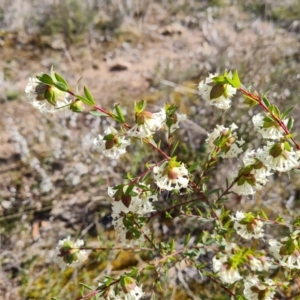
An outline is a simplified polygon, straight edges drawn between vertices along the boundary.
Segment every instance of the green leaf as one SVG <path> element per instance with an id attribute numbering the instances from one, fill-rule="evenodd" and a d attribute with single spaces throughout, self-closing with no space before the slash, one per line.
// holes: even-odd
<path id="1" fill-rule="evenodd" d="M 95 116 L 98 116 L 103 117 L 101 116 L 107 117 L 108 115 L 100 111 L 96 111 L 98 110 L 94 111 L 90 111 L 90 115 L 91 114 Z"/>
<path id="2" fill-rule="evenodd" d="M 67 92 L 68 90 L 68 86 L 63 83 L 59 82 L 55 82 L 53 83 L 56 88 L 62 91 Z"/>
<path id="3" fill-rule="evenodd" d="M 171 154 L 170 156 L 174 156 L 173 155 L 177 148 L 179 143 L 179 141 L 177 141 L 175 145 L 172 147 Z"/>
<path id="4" fill-rule="evenodd" d="M 188 234 L 185 238 L 184 243 L 184 247 L 186 247 L 191 237 L 190 233 L 188 233 Z"/>
<path id="5" fill-rule="evenodd" d="M 287 124 L 287 127 L 289 131 L 292 129 L 294 123 L 294 119 L 291 117 L 290 117 Z"/>
<path id="6" fill-rule="evenodd" d="M 134 184 L 130 184 L 126 190 L 125 193 L 125 195 L 130 195 L 130 193 L 131 193 L 135 186 Z"/>
<path id="7" fill-rule="evenodd" d="M 93 106 L 95 103 L 90 101 L 90 99 L 83 97 L 79 95 L 75 95 L 75 97 L 82 101 L 83 103 L 89 105 L 89 106 Z"/>
<path id="8" fill-rule="evenodd" d="M 236 70 L 234 70 L 232 79 L 233 79 L 234 86 L 233 84 L 233 86 L 238 89 L 239 87 L 240 89 L 241 83 L 239 78 L 238 71 Z"/>
<path id="9" fill-rule="evenodd" d="M 140 101 L 136 103 L 135 104 L 135 113 L 140 113 L 145 110 L 147 103 L 147 101 L 143 100 Z"/>
<path id="10" fill-rule="evenodd" d="M 196 162 L 189 167 L 188 170 L 189 173 L 193 172 L 198 166 L 200 162 L 198 162 L 200 161 Z"/>
<path id="11" fill-rule="evenodd" d="M 69 88 L 68 84 L 64 78 L 60 75 L 58 73 L 54 73 L 54 75 L 57 81 L 64 84 L 66 86 L 68 87 L 66 88 Z"/>
<path id="12" fill-rule="evenodd" d="M 53 79 L 51 78 L 52 77 L 46 74 L 41 74 L 43 75 L 37 75 L 36 78 L 41 82 L 48 85 L 52 85 L 53 83 Z"/>
<path id="13" fill-rule="evenodd" d="M 93 290 L 95 289 L 81 282 L 79 282 L 79 284 L 89 290 Z"/>
<path id="14" fill-rule="evenodd" d="M 90 102 L 91 103 L 90 105 L 92 106 L 96 104 L 95 100 L 94 99 L 91 94 L 87 88 L 87 87 L 84 86 L 84 93 L 86 97 Z"/>
<path id="15" fill-rule="evenodd" d="M 281 119 L 285 119 L 294 108 L 295 107 L 292 107 L 286 110 L 286 111 L 282 113 L 281 118 Z"/>
<path id="16" fill-rule="evenodd" d="M 226 84 L 227 82 L 226 78 L 224 77 L 226 76 L 215 76 L 217 77 L 213 77 L 212 80 L 214 82 L 218 84 Z"/>
<path id="17" fill-rule="evenodd" d="M 79 84 L 83 77 L 82 77 L 77 81 L 76 86 L 76 94 L 79 94 Z"/>
<path id="18" fill-rule="evenodd" d="M 277 106 L 276 105 L 272 105 L 272 111 L 275 116 L 278 117 L 280 116 L 280 112 Z"/>
<path id="19" fill-rule="evenodd" d="M 218 98 L 224 94 L 225 90 L 225 86 L 222 84 L 217 84 L 213 86 L 210 92 L 210 98 L 211 100 L 214 99 Z"/>
<path id="20" fill-rule="evenodd" d="M 118 119 L 122 124 L 125 123 L 125 119 L 123 114 L 119 106 L 119 105 L 118 103 L 115 107 L 117 114 L 119 118 Z"/>
<path id="21" fill-rule="evenodd" d="M 263 94 L 262 99 L 263 102 L 266 106 L 267 107 L 269 108 L 270 107 L 270 103 L 266 96 L 264 95 Z"/>

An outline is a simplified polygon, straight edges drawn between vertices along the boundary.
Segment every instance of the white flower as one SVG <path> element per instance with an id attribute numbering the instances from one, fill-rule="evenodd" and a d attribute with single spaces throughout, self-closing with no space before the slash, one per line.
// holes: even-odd
<path id="1" fill-rule="evenodd" d="M 257 276 L 248 276 L 244 281 L 244 293 L 245 297 L 249 300 L 272 300 L 276 292 L 276 290 L 275 292 L 276 287 L 274 283 L 271 279 L 266 278 L 263 282 L 259 280 Z"/>
<path id="2" fill-rule="evenodd" d="M 273 265 L 271 260 L 269 257 L 263 256 L 262 256 L 258 258 L 251 256 L 249 259 L 250 269 L 255 272 L 257 271 L 258 272 L 268 271 Z"/>
<path id="3" fill-rule="evenodd" d="M 160 165 L 162 166 L 155 166 L 153 169 L 154 179 L 157 185 L 160 189 L 170 191 L 175 190 L 179 191 L 180 189 L 184 189 L 188 187 L 189 180 L 188 175 L 188 171 L 184 165 L 185 164 L 181 164 L 178 166 L 170 167 L 165 164 Z"/>
<path id="4" fill-rule="evenodd" d="M 63 269 L 67 267 L 75 267 L 79 265 L 85 261 L 87 259 L 88 255 L 86 251 L 84 250 L 80 250 L 79 248 L 84 246 L 84 241 L 80 239 L 75 242 L 76 243 L 72 242 L 70 237 L 65 238 L 67 239 L 60 240 L 56 248 L 57 256 L 59 259 L 58 264 L 59 262 L 60 267 Z"/>
<path id="5" fill-rule="evenodd" d="M 217 125 L 215 129 L 214 129 L 212 133 L 208 134 L 208 139 L 207 137 L 206 142 L 208 146 L 208 150 L 211 154 L 217 147 L 214 143 L 217 139 L 221 139 L 222 138 L 226 139 L 226 145 L 224 145 L 225 149 L 220 149 L 223 151 L 222 152 L 220 156 L 224 158 L 232 158 L 237 156 L 244 151 L 241 147 L 244 143 L 243 139 L 239 140 L 237 140 L 237 136 L 236 132 L 232 132 L 238 128 L 235 123 L 231 124 L 229 128 L 227 128 L 222 125 Z M 232 131 L 228 137 L 225 135 L 227 134 L 230 129 Z"/>
<path id="6" fill-rule="evenodd" d="M 104 131 L 104 136 L 100 135 L 97 136 L 99 137 L 94 139 L 94 143 L 103 154 L 104 155 L 109 158 L 114 159 L 118 159 L 120 155 L 126 153 L 126 149 L 125 149 L 130 143 L 131 142 L 124 137 L 119 137 L 118 134 L 117 129 L 116 131 L 113 127 L 109 127 Z M 107 140 L 105 138 L 107 137 L 111 137 Z"/>
<path id="7" fill-rule="evenodd" d="M 241 279 L 242 279 L 242 277 L 239 273 L 237 269 L 233 269 L 233 267 L 228 264 L 228 258 L 225 254 L 219 258 L 215 255 L 212 260 L 213 266 L 213 271 L 218 274 L 218 275 L 220 279 L 223 283 L 232 284 L 237 281 Z"/>
<path id="8" fill-rule="evenodd" d="M 134 188 L 133 191 L 137 195 L 133 196 L 126 196 L 125 198 L 127 202 L 124 204 L 122 200 L 112 202 L 112 216 L 113 220 L 112 222 L 114 226 L 116 234 L 116 239 L 120 241 L 123 244 L 129 246 L 140 245 L 144 243 L 145 239 L 142 233 L 139 238 L 127 239 L 127 234 L 128 230 L 124 224 L 123 220 L 127 213 L 133 213 L 139 216 L 142 216 L 148 213 L 155 211 L 152 203 L 157 201 L 157 195 L 152 195 L 150 191 L 140 190 Z M 108 189 L 108 195 L 113 199 L 117 191 L 110 187 Z M 143 233 L 148 234 L 150 230 L 146 227 L 143 227 Z"/>
<path id="9" fill-rule="evenodd" d="M 240 170 L 240 174 L 235 174 L 235 176 L 230 176 L 234 179 L 238 179 L 238 180 L 231 189 L 234 192 L 240 195 L 252 195 L 258 190 L 262 188 L 262 186 L 266 184 L 268 180 L 266 177 L 272 175 L 270 168 L 265 164 L 266 160 L 266 156 L 265 152 L 261 149 L 246 152 L 245 157 L 244 155 L 243 160 L 245 167 Z"/>
<path id="10" fill-rule="evenodd" d="M 61 91 L 54 87 L 51 87 L 51 88 L 55 94 L 56 93 L 58 97 L 55 105 L 51 104 L 40 95 L 38 95 L 37 91 L 37 87 L 41 85 L 37 78 L 29 78 L 29 81 L 25 89 L 26 97 L 28 102 L 32 105 L 38 109 L 43 113 L 54 113 L 59 112 L 69 107 L 68 105 L 72 103 L 72 101 L 68 99 L 68 94 L 62 91 Z M 38 98 L 41 97 L 41 100 Z"/>
<path id="11" fill-rule="evenodd" d="M 251 170 L 251 174 L 253 174 L 257 183 L 261 185 L 265 185 L 268 181 L 267 177 L 272 175 L 273 174 L 270 169 L 265 163 L 266 156 L 265 151 L 260 148 L 259 148 L 255 151 L 256 150 L 248 151 L 246 152 L 244 158 L 243 156 L 243 161 L 245 166 L 254 165 L 255 167 Z"/>
<path id="12" fill-rule="evenodd" d="M 127 131 L 127 135 L 132 137 L 141 138 L 146 138 L 151 136 L 158 130 L 163 127 L 164 124 L 166 119 L 166 114 L 164 109 L 161 109 L 161 111 L 156 113 L 152 113 L 145 111 L 141 112 L 139 116 L 137 116 L 137 122 L 132 128 Z"/>
<path id="13" fill-rule="evenodd" d="M 246 239 L 250 239 L 254 238 L 257 239 L 262 238 L 264 234 L 263 225 L 264 225 L 262 221 L 255 219 L 253 215 L 249 218 L 249 222 L 246 224 L 241 223 L 241 221 L 247 222 L 247 217 L 244 212 L 238 211 L 237 211 L 235 216 L 230 216 L 231 218 L 234 222 L 234 228 L 238 234 L 242 237 Z"/>
<path id="14" fill-rule="evenodd" d="M 184 120 L 186 120 L 187 117 L 186 114 L 183 114 L 175 113 L 176 117 L 175 116 L 176 122 L 170 126 L 170 132 L 171 134 L 176 130 L 179 128 L 179 123 Z"/>
<path id="15" fill-rule="evenodd" d="M 252 121 L 254 125 L 257 130 L 262 136 L 263 138 L 276 140 L 282 138 L 285 134 L 284 130 L 275 122 L 270 119 L 270 121 L 266 121 L 265 120 L 265 116 L 259 113 L 259 114 L 253 116 Z M 288 120 L 286 119 L 282 121 L 285 122 L 283 123 L 287 124 Z M 267 116 L 268 120 L 271 118 L 268 114 Z M 264 125 L 268 127 L 264 128 Z"/>
<path id="16" fill-rule="evenodd" d="M 215 73 L 217 74 L 209 74 L 209 78 L 208 76 L 205 80 L 200 81 L 199 86 L 198 85 L 199 92 L 203 99 L 209 103 L 210 105 L 214 105 L 220 109 L 224 109 L 224 110 L 228 109 L 231 105 L 231 102 L 230 97 L 231 97 L 236 93 L 236 89 L 229 84 L 227 84 L 223 86 L 224 90 L 223 95 L 217 98 L 211 99 L 211 92 L 212 88 L 217 84 L 213 82 L 212 78 L 218 76 L 219 74 Z"/>
<path id="17" fill-rule="evenodd" d="M 115 294 L 115 291 L 112 289 L 110 289 L 109 293 L 106 297 L 105 300 L 137 300 L 141 299 L 144 295 L 144 293 L 142 290 L 142 288 L 136 285 L 133 290 L 131 290 L 127 293 L 126 293 L 121 289 L 119 287 L 118 292 L 118 294 Z"/>
<path id="18" fill-rule="evenodd" d="M 283 238 L 280 242 L 274 239 L 270 239 L 269 242 L 270 247 L 269 249 L 272 255 L 279 261 L 280 265 L 286 267 L 290 269 L 300 269 L 300 252 L 298 248 L 298 246 L 297 239 L 291 240 L 290 240 L 290 244 L 287 246 L 286 242 L 290 239 L 289 238 Z M 286 252 L 289 254 L 282 254 Z M 288 253 L 291 252 L 293 253 Z"/>
<path id="19" fill-rule="evenodd" d="M 286 172 L 298 167 L 300 163 L 299 161 L 300 155 L 300 151 L 293 151 L 293 149 L 288 150 L 285 146 L 285 143 L 275 144 L 273 144 L 269 142 L 268 145 L 263 148 L 263 150 L 265 154 L 265 163 L 268 167 L 280 172 Z"/>
<path id="20" fill-rule="evenodd" d="M 231 187 L 231 191 L 239 195 L 251 195 L 255 194 L 256 191 L 253 185 L 252 185 L 246 181 L 242 183 L 244 184 L 240 184 L 239 186 L 238 182 L 234 184 L 232 188 Z"/>

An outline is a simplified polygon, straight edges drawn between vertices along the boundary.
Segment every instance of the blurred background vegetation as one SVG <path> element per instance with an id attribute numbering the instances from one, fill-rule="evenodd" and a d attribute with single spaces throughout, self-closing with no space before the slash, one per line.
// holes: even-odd
<path id="1" fill-rule="evenodd" d="M 181 113 L 187 113 L 189 118 L 176 135 L 181 141 L 177 156 L 188 164 L 198 160 L 205 162 L 204 139 L 217 123 L 228 125 L 234 121 L 239 125 L 239 134 L 254 148 L 262 142 L 252 128 L 250 120 L 253 114 L 246 109 L 241 98 L 237 95 L 229 112 L 219 112 L 215 108 L 206 106 L 197 94 L 197 84 L 211 72 L 221 72 L 225 69 L 237 69 L 244 84 L 251 85 L 261 93 L 268 90 L 269 98 L 283 110 L 295 105 L 295 133 L 299 129 L 300 55 L 300 2 L 296 0 L 277 1 L 205 0 L 156 0 L 64 0 L 0 0 L 0 104 L 1 108 L 0 137 L 0 299 L 49 299 L 54 296 L 64 299 L 74 299 L 79 296 L 80 282 L 97 286 L 97 281 L 105 274 L 114 275 L 149 258 L 129 251 L 91 253 L 91 261 L 80 269 L 61 272 L 55 263 L 54 250 L 58 240 L 69 236 L 82 238 L 91 246 L 109 246 L 115 238 L 109 215 L 110 205 L 106 186 L 119 184 L 126 173 L 137 174 L 144 169 L 144 162 L 158 161 L 158 157 L 140 144 L 132 145 L 135 156 L 126 155 L 117 163 L 108 161 L 92 148 L 92 141 L 110 121 L 94 118 L 87 112 L 81 115 L 55 116 L 41 115 L 26 102 L 24 92 L 28 77 L 49 70 L 52 65 L 74 86 L 80 78 L 90 89 L 100 105 L 111 108 L 113 103 L 119 103 L 127 109 L 128 123 L 132 122 L 133 102 L 145 98 L 154 111 L 165 102 L 177 104 Z M 300 198 L 300 182 L 298 174 L 275 175 L 264 191 L 253 197 L 231 197 L 226 205 L 246 210 L 264 209 L 271 219 L 279 213 L 288 219 L 299 214 Z M 207 280 L 196 280 L 192 269 L 182 266 L 190 289 L 176 277 L 178 270 L 173 268 L 164 280 L 167 288 L 158 292 L 158 299 L 193 299 L 195 294 L 200 299 L 224 299 L 217 286 Z M 197 238 L 205 227 L 197 228 L 190 222 L 178 218 L 168 219 L 161 217 L 153 225 L 153 230 L 161 241 L 168 241 L 168 237 L 177 235 L 179 226 Z M 224 186 L 225 180 L 235 165 L 225 161 L 215 169 L 209 188 Z M 171 204 L 161 200 L 160 207 Z M 286 298 L 295 292 L 291 287 Z M 152 287 L 144 284 L 146 292 Z M 149 274 L 142 279 L 147 282 Z"/>

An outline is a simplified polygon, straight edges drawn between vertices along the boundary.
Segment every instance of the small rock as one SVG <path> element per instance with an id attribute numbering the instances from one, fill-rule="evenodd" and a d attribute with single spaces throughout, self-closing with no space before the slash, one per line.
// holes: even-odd
<path id="1" fill-rule="evenodd" d="M 111 63 L 109 69 L 109 71 L 113 72 L 116 71 L 122 71 L 126 70 L 130 68 L 130 63 L 126 62 L 127 61 L 123 61 L 119 60 L 121 61 L 116 61 Z"/>

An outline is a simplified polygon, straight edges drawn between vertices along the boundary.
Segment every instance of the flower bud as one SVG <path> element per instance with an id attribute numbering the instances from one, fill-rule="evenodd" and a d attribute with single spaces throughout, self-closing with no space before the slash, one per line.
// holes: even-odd
<path id="1" fill-rule="evenodd" d="M 144 111 L 140 113 L 141 114 L 136 115 L 136 122 L 138 125 L 142 125 L 145 124 L 145 119 L 151 119 L 153 114 L 151 112 L 147 111 Z"/>
<path id="2" fill-rule="evenodd" d="M 123 280 L 122 288 L 125 294 L 127 294 L 134 290 L 135 289 L 137 285 L 136 286 L 136 282 L 133 278 L 129 277 L 124 277 Z"/>
<path id="3" fill-rule="evenodd" d="M 55 92 L 54 92 L 50 86 L 46 89 L 46 90 L 44 94 L 44 98 L 46 99 L 48 103 L 54 106 L 56 106 L 57 100 L 57 96 Z"/>
<path id="4" fill-rule="evenodd" d="M 71 103 L 70 108 L 70 110 L 76 113 L 80 113 L 83 112 L 84 108 L 85 108 L 83 102 L 79 100 L 75 100 L 77 101 Z"/>
<path id="5" fill-rule="evenodd" d="M 168 170 L 168 178 L 171 179 L 177 179 L 179 174 L 177 168 L 175 167 Z"/>

